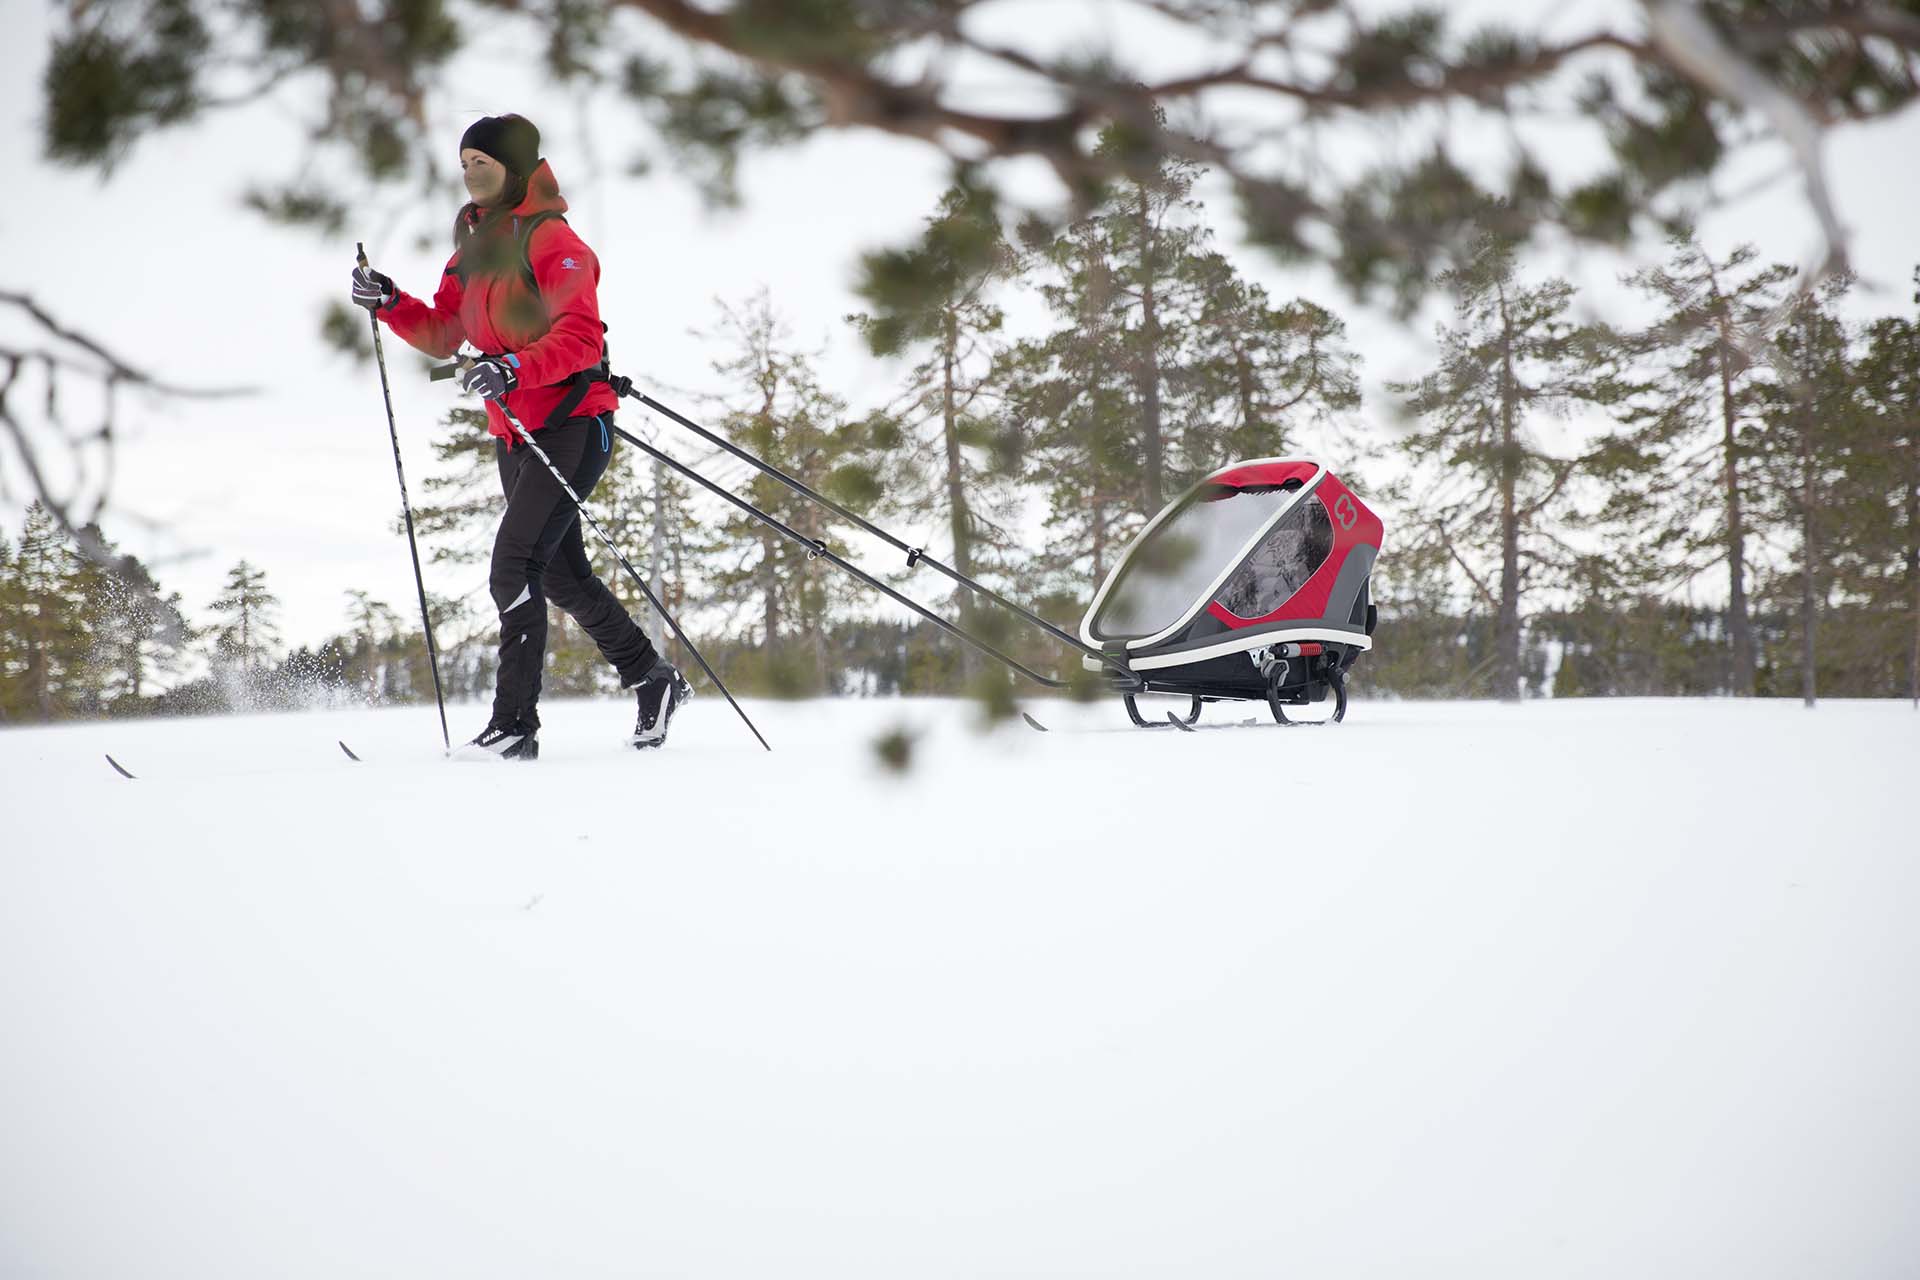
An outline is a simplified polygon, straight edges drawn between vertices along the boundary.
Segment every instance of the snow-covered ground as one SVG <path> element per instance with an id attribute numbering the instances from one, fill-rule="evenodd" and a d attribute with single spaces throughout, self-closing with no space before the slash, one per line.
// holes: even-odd
<path id="1" fill-rule="evenodd" d="M 1920 717 L 1905 705 L 1623 701 L 1500 705 L 1359 703 L 1340 729 L 1136 732 L 1114 706 L 1032 705 L 1056 732 L 972 731 L 970 707 L 938 702 L 751 703 L 776 751 L 765 755 L 710 693 L 688 709 L 664 753 L 624 752 L 624 702 L 553 704 L 535 767 L 445 765 L 430 708 L 0 732 L 0 1277 L 795 1277 L 1896 1276 L 1920 1272 Z M 880 772 L 870 742 L 899 723 L 923 735 L 904 780 Z"/>

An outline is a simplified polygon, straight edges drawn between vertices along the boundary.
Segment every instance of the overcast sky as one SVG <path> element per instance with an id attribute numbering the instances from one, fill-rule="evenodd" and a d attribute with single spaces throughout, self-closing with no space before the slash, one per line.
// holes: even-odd
<path id="1" fill-rule="evenodd" d="M 910 236 L 946 184 L 942 158 L 921 145 L 864 134 L 838 135 L 745 162 L 741 211 L 705 209 L 689 181 L 663 164 L 637 180 L 621 170 L 646 140 L 628 108 L 599 111 L 583 136 L 579 101 L 544 86 L 499 39 L 486 40 L 456 68 L 456 89 L 435 105 L 450 161 L 445 199 L 416 218 L 435 232 L 427 249 L 371 211 L 336 243 L 273 227 L 238 205 L 247 183 L 290 174 L 303 152 L 294 100 L 260 106 L 147 140 L 107 179 L 48 166 L 39 159 L 38 97 L 51 7 L 32 0 L 0 0 L 9 36 L 0 54 L 0 160 L 16 179 L 14 196 L 0 205 L 0 288 L 25 290 L 63 319 L 181 384 L 258 386 L 245 400 L 128 405 L 108 535 L 156 562 L 162 582 L 202 612 L 228 566 L 242 556 L 265 568 L 283 603 L 283 638 L 308 643 L 340 629 L 346 590 L 363 589 L 409 613 L 414 592 L 404 541 L 387 532 L 398 503 L 376 372 L 326 352 L 315 334 L 322 301 L 344 294 L 356 237 L 408 291 L 429 294 L 446 256 L 445 230 L 462 199 L 451 162 L 460 132 L 476 115 L 519 110 L 542 127 L 545 152 L 574 208 L 569 220 L 602 258 L 601 305 L 619 368 L 665 392 L 710 387 L 709 352 L 687 329 L 711 323 L 713 297 L 740 298 L 764 283 L 803 340 L 827 346 L 822 381 L 860 408 L 888 398 L 901 369 L 862 356 L 840 318 L 859 306 L 848 290 L 859 251 Z M 1911 310 L 1907 277 L 1920 254 L 1911 231 L 1920 199 L 1920 121 L 1912 110 L 1894 120 L 1831 134 L 1832 177 L 1859 271 L 1880 292 L 1855 298 L 1855 314 Z M 1365 363 L 1366 417 L 1385 423 L 1379 383 L 1423 371 L 1437 309 L 1405 325 L 1351 304 L 1316 269 L 1288 270 L 1238 245 L 1231 206 L 1216 199 L 1212 219 L 1241 268 L 1282 298 L 1304 293 L 1346 317 Z M 1703 230 L 1717 252 L 1749 238 L 1775 259 L 1807 261 L 1816 241 L 1797 183 L 1778 183 L 1710 217 Z M 1127 28 L 1107 3 L 1024 3 L 999 6 L 1012 31 L 1053 42 L 1104 43 L 1172 65 L 1182 52 L 1152 32 Z M 449 384 L 427 384 L 410 354 L 390 339 L 388 353 L 410 487 L 419 501 L 432 426 L 455 398 Z M 1659 254 L 1655 243 L 1627 255 L 1544 253 L 1534 267 L 1573 275 L 1601 311 L 1625 304 L 1613 276 Z M 1781 168 L 1783 154 L 1766 146 L 1719 179 L 1731 192 Z M 430 589 L 484 601 L 484 566 L 438 571 Z M 1633 10 L 1625 3 L 1560 6 L 1560 27 Z M 18 531 L 19 503 L 0 509 L 10 538 Z M 700 452 L 667 431 L 662 437 L 686 457 Z M 1048 198 L 1047 182 L 1035 174 L 1031 198 Z"/>

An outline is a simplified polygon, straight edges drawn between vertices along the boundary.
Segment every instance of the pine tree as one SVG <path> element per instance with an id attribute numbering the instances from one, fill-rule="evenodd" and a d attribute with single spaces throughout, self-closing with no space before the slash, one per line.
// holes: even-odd
<path id="1" fill-rule="evenodd" d="M 25 681 L 29 652 L 27 627 L 28 600 L 21 574 L 21 566 L 13 546 L 4 532 L 0 532 L 0 724 L 25 718 Z"/>
<path id="2" fill-rule="evenodd" d="M 1192 476 L 1198 465 L 1181 453 L 1177 416 L 1167 404 L 1169 370 L 1191 362 L 1196 319 L 1213 282 L 1202 211 L 1190 192 L 1202 169 L 1188 160 L 1168 160 L 1134 170 L 1110 186 L 1088 215 L 1074 222 L 1039 253 L 1053 277 L 1040 289 L 1058 327 L 1044 338 L 1020 344 L 1007 363 L 1011 418 L 1025 424 L 1024 453 L 1029 472 L 1040 477 L 1049 501 L 1049 546 L 1041 567 L 1059 583 L 1101 579 L 1125 537 L 1164 505 L 1167 494 Z M 1101 145 L 1111 151 L 1126 148 L 1128 133 L 1111 128 Z"/>
<path id="3" fill-rule="evenodd" d="M 46 507 L 36 501 L 26 509 L 20 540 L 11 557 L 11 596 L 18 606 L 17 620 L 7 628 L 14 633 L 5 708 L 7 718 L 49 721 L 99 709 L 97 673 L 93 663 L 95 628 L 88 611 L 88 595 L 96 570 L 74 551 L 70 537 Z"/>
<path id="4" fill-rule="evenodd" d="M 1596 393 L 1582 377 L 1586 364 L 1578 334 L 1565 318 L 1574 289 L 1557 277 L 1529 286 L 1518 275 L 1511 246 L 1489 240 L 1469 266 L 1446 274 L 1445 285 L 1457 294 L 1455 323 L 1439 330 L 1440 366 L 1417 382 L 1388 384 L 1425 424 L 1403 446 L 1419 475 L 1414 497 L 1425 524 L 1414 536 L 1431 539 L 1455 561 L 1496 616 L 1493 689 L 1502 700 L 1518 700 L 1522 691 L 1521 600 L 1554 570 L 1568 571 L 1573 557 L 1551 525 L 1580 456 L 1551 452 L 1541 440 L 1540 420 Z M 1476 563 L 1494 565 L 1492 574 L 1475 568 Z"/>
<path id="5" fill-rule="evenodd" d="M 917 247 L 909 252 L 870 255 L 861 292 L 874 312 L 850 317 L 873 354 L 884 357 L 919 352 L 897 405 L 869 419 L 868 428 L 884 467 L 884 509 L 915 522 L 942 519 L 954 569 L 974 578 L 1002 568 L 1016 540 L 1011 527 L 1021 507 L 1004 431 L 992 409 L 997 407 L 1004 313 L 994 298 L 999 287 L 1020 279 L 1021 257 L 1004 239 L 994 209 L 976 193 L 958 185 L 944 194 Z M 979 629 L 972 593 L 956 590 L 954 598 L 964 625 Z M 962 657 L 969 671 L 979 674 L 977 655 L 969 648 Z"/>
<path id="6" fill-rule="evenodd" d="M 142 712 L 153 695 L 149 685 L 153 677 L 177 678 L 189 660 L 195 634 L 184 613 L 184 605 L 177 591 L 164 593 L 148 568 L 137 557 L 121 551 L 96 525 L 84 530 L 97 550 L 97 560 L 80 568 L 87 581 L 79 583 L 94 632 L 94 660 L 109 709 L 116 715 Z"/>
<path id="7" fill-rule="evenodd" d="M 1170 453 L 1164 399 L 1166 369 L 1190 337 L 1194 312 L 1203 296 L 1200 255 L 1211 235 L 1190 192 L 1202 169 L 1191 161 L 1167 161 L 1116 184 L 1103 213 L 1095 217 L 1107 241 L 1106 256 L 1116 267 L 1117 299 L 1135 319 L 1129 353 L 1139 417 L 1138 435 L 1143 461 L 1141 508 L 1149 514 L 1160 510 L 1178 477 L 1169 477 L 1169 469 L 1186 470 Z M 1109 147 L 1124 146 L 1118 134 L 1105 143 Z"/>
<path id="8" fill-rule="evenodd" d="M 1861 446 L 1864 412 L 1851 365 L 1849 335 L 1835 308 L 1853 282 L 1844 274 L 1796 297 L 1775 337 L 1777 383 L 1770 388 L 1764 412 L 1766 427 L 1759 444 L 1769 483 L 1762 518 L 1794 545 L 1790 590 L 1780 581 L 1782 600 L 1791 598 L 1798 627 L 1800 691 L 1804 704 L 1814 706 L 1818 689 L 1818 636 L 1822 612 L 1833 583 L 1840 513 L 1835 500 L 1851 451 Z"/>
<path id="9" fill-rule="evenodd" d="M 703 529 L 693 503 L 690 483 L 657 461 L 615 439 L 612 461 L 588 501 L 595 517 L 666 608 L 679 618 L 678 607 L 687 598 L 686 573 L 699 571 L 713 551 L 712 539 Z M 582 530 L 587 553 L 611 591 L 658 647 L 668 646 L 669 631 L 652 610 L 639 586 L 608 556 L 596 537 Z"/>
<path id="10" fill-rule="evenodd" d="M 454 571 L 487 564 L 503 508 L 495 438 L 489 434 L 484 410 L 455 406 L 443 416 L 429 445 L 438 465 L 423 481 L 424 502 L 414 508 L 414 521 L 425 565 L 435 568 L 428 580 L 456 580 L 456 594 L 429 597 L 445 693 L 449 700 L 490 694 L 494 669 L 497 614 L 488 590 L 486 570 L 458 574 Z M 433 688 L 424 635 L 416 630 L 409 635 L 408 685 L 417 699 L 432 698 Z M 397 537 L 404 531 L 403 516 L 396 510 L 392 526 Z"/>
<path id="11" fill-rule="evenodd" d="M 390 681 L 385 668 L 385 659 L 391 655 L 383 651 L 401 630 L 400 618 L 392 607 L 373 599 L 365 590 L 351 589 L 345 593 L 348 599 L 348 624 L 353 643 L 349 653 L 346 675 L 358 683 L 367 702 L 372 704 L 383 700 Z"/>
<path id="12" fill-rule="evenodd" d="M 1021 258 L 1003 237 L 994 210 L 969 189 L 955 186 L 944 194 L 915 252 L 869 256 L 861 292 L 874 312 L 850 317 L 873 354 L 884 357 L 924 352 L 908 372 L 903 406 L 887 416 L 899 435 L 883 434 L 889 510 L 916 518 L 938 513 L 945 517 L 955 568 L 970 575 L 985 568 L 975 550 L 1004 550 L 1009 499 L 1006 468 L 996 465 L 995 448 L 1002 444 L 993 417 L 978 410 L 995 396 L 994 365 L 1003 352 L 1004 313 L 993 297 L 997 287 L 1020 279 Z"/>
<path id="13" fill-rule="evenodd" d="M 1290 436 L 1325 426 L 1359 403 L 1355 358 L 1345 343 L 1345 326 L 1328 311 L 1302 299 L 1276 306 L 1264 290 L 1240 277 L 1226 257 L 1210 249 L 1211 233 L 1191 190 L 1204 170 L 1189 161 L 1171 161 L 1131 172 L 1040 253 L 1050 275 L 1040 289 L 1057 326 L 1046 337 L 1020 344 L 1004 365 L 1010 418 L 1025 424 L 1024 460 L 1047 494 L 1049 546 L 1040 566 L 1054 587 L 1084 594 L 1086 582 L 1103 578 L 1124 540 L 1174 493 L 1231 458 L 1269 456 L 1290 447 Z M 1127 134 L 1115 129 L 1103 145 L 1123 148 Z"/>
<path id="14" fill-rule="evenodd" d="M 1668 263 L 1634 273 L 1626 282 L 1663 304 L 1663 311 L 1650 327 L 1626 340 L 1623 351 L 1651 366 L 1650 376 L 1631 392 L 1621 411 L 1628 433 L 1607 454 L 1616 491 L 1604 516 L 1621 532 L 1619 555 L 1646 566 L 1648 586 L 1667 590 L 1717 566 L 1726 572 L 1732 693 L 1754 693 L 1755 645 L 1749 610 L 1749 447 L 1767 367 L 1756 355 L 1764 343 L 1764 324 L 1780 305 L 1782 288 L 1794 273 L 1787 265 L 1753 268 L 1758 250 L 1744 244 L 1717 262 L 1688 228 L 1671 237 Z"/>
<path id="15" fill-rule="evenodd" d="M 230 570 L 220 595 L 210 603 L 210 611 L 223 620 L 214 630 L 216 659 L 237 668 L 248 689 L 257 693 L 267 660 L 279 639 L 275 618 L 280 602 L 267 588 L 265 572 L 242 558 Z"/>
<path id="16" fill-rule="evenodd" d="M 1102 580 L 1127 536 L 1146 520 L 1138 494 L 1142 474 L 1127 328 L 1114 300 L 1113 272 L 1098 240 L 1085 225 L 1073 229 L 1047 253 L 1060 278 L 1040 287 L 1058 326 L 1047 338 L 1020 343 L 1005 361 L 1009 419 L 1022 425 L 1018 462 L 1024 475 L 1047 499 L 1046 547 L 1034 566 L 1043 586 L 1080 599 L 1088 592 L 1085 582 Z"/>
<path id="17" fill-rule="evenodd" d="M 1224 255 L 1208 254 L 1195 265 L 1204 302 L 1194 321 L 1193 347 L 1185 363 L 1169 371 L 1168 379 L 1183 422 L 1180 438 L 1183 480 L 1191 480 L 1236 459 L 1277 456 L 1305 448 L 1318 453 L 1354 452 L 1336 425 L 1338 416 L 1360 406 L 1357 358 L 1346 343 L 1346 325 L 1329 311 L 1303 298 L 1276 306 L 1262 287 L 1242 278 Z"/>
<path id="18" fill-rule="evenodd" d="M 774 467 L 858 510 L 877 498 L 869 435 L 863 423 L 847 421 L 847 405 L 821 388 L 812 371 L 812 354 L 796 349 L 764 288 L 736 307 L 721 303 L 717 339 L 727 350 L 712 365 L 732 389 L 720 398 L 722 433 Z M 787 538 L 741 512 L 728 517 L 716 530 L 717 560 L 709 582 L 716 595 L 750 593 L 758 602 L 762 662 L 768 684 L 783 694 L 826 689 L 832 684 L 826 647 L 828 621 L 850 594 L 844 579 Z M 748 500 L 812 540 L 826 541 L 839 524 L 830 512 L 756 471 L 746 486 Z M 782 642 L 789 637 L 799 637 L 805 653 Z"/>
<path id="19" fill-rule="evenodd" d="M 650 588 L 683 628 L 691 628 L 687 605 L 694 600 L 689 588 L 689 578 L 705 573 L 720 544 L 695 504 L 692 484 L 655 460 L 646 465 L 643 473 L 652 481 L 646 495 L 647 537 L 645 544 Z M 629 608 L 662 652 L 679 666 L 691 661 L 676 635 L 638 599 L 639 591 L 627 582 Z"/>
<path id="20" fill-rule="evenodd" d="M 1896 620 L 1905 612 L 1904 643 L 1891 626 L 1887 631 L 1894 651 L 1903 653 L 1906 693 L 1920 708 L 1920 323 L 1906 317 L 1887 317 L 1870 324 L 1858 369 L 1864 408 L 1872 419 L 1868 434 L 1882 443 L 1867 456 L 1877 464 L 1865 478 L 1864 497 L 1855 505 L 1859 516 L 1871 521 L 1875 546 L 1862 589 L 1870 602 Z M 1914 269 L 1915 302 L 1920 304 L 1920 268 Z"/>
<path id="21" fill-rule="evenodd" d="M 425 501 L 413 509 L 416 535 L 425 547 L 427 564 L 467 565 L 487 559 L 503 505 L 494 437 L 488 433 L 486 414 L 481 410 L 457 406 L 445 414 L 430 445 L 438 466 L 422 483 Z M 403 515 L 395 511 L 394 530 L 403 531 Z"/>

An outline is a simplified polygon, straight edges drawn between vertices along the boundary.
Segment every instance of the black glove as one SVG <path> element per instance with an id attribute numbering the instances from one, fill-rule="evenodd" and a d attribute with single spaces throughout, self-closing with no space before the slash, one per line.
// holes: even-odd
<path id="1" fill-rule="evenodd" d="M 368 266 L 356 266 L 353 274 L 352 297 L 354 303 L 371 311 L 376 311 L 391 306 L 397 297 L 396 287 L 390 278 Z"/>
<path id="2" fill-rule="evenodd" d="M 462 372 L 461 385 L 465 391 L 478 394 L 489 400 L 499 400 L 517 387 L 517 375 L 503 357 L 489 357 L 477 361 Z"/>

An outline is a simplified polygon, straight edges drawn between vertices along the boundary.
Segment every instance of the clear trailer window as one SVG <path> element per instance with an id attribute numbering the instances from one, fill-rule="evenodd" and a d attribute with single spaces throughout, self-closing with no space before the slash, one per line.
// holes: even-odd
<path id="1" fill-rule="evenodd" d="M 1277 522 L 1245 562 L 1237 569 L 1218 596 L 1218 602 L 1238 617 L 1252 619 L 1272 613 L 1294 595 L 1330 555 L 1334 541 L 1332 524 L 1326 508 L 1317 496 L 1310 496 Z"/>
<path id="2" fill-rule="evenodd" d="M 1201 487 L 1133 549 L 1091 624 L 1092 635 L 1101 640 L 1135 639 L 1156 633 L 1178 622 L 1210 590 L 1214 582 L 1266 522 L 1294 496 L 1277 485 L 1240 488 L 1214 484 Z"/>

